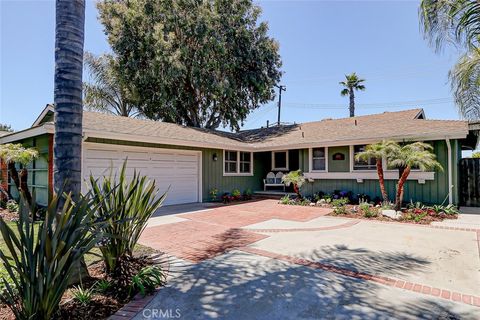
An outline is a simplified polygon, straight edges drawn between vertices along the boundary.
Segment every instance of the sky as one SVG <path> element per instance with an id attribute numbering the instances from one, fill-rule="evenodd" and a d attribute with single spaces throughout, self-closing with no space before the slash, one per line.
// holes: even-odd
<path id="1" fill-rule="evenodd" d="M 343 80 L 345 74 L 355 72 L 365 80 L 366 91 L 356 93 L 356 114 L 361 115 L 423 107 L 429 119 L 458 119 L 448 80 L 448 72 L 460 54 L 450 47 L 437 54 L 421 36 L 418 18 L 418 1 L 278 1 L 270 0 L 256 2 L 263 10 L 261 20 L 269 23 L 269 34 L 279 42 L 284 72 L 281 83 L 287 87 L 282 97 L 281 121 L 286 122 L 302 122 L 348 116 L 348 98 L 340 96 L 341 87 L 338 82 Z M 55 1 L 51 0 L 26 1 L 22 0 L 0 0 L 0 123 L 10 124 L 17 131 L 30 126 L 47 103 L 53 102 L 54 44 Z M 94 1 L 87 0 L 85 32 L 85 50 L 97 54 L 110 51 L 102 26 L 98 20 Z M 243 129 L 265 126 L 267 120 L 274 122 L 277 118 L 277 100 L 260 107 L 248 116 Z"/>

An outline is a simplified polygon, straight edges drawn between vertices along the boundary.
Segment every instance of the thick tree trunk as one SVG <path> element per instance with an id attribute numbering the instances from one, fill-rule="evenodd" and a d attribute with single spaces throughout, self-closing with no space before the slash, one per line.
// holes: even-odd
<path id="1" fill-rule="evenodd" d="M 71 193 L 74 200 L 79 198 L 81 190 L 82 120 L 82 83 L 85 12 L 85 0 L 56 0 L 55 56 L 54 94 L 55 112 L 54 159 L 54 187 L 57 194 L 61 192 Z M 75 275 L 79 276 L 72 282 L 76 282 L 88 273 L 84 262 L 78 266 L 79 272 Z M 59 194 L 59 208 L 63 207 L 64 198 Z"/>
<path id="2" fill-rule="evenodd" d="M 350 117 L 354 117 L 355 115 L 355 105 L 354 101 L 355 97 L 354 96 L 354 92 L 353 88 L 350 88 L 350 104 L 349 109 L 350 113 Z"/>
<path id="3" fill-rule="evenodd" d="M 388 202 L 388 195 L 385 188 L 384 174 L 383 167 L 382 159 L 377 159 L 376 161 L 377 175 L 378 173 L 380 187 L 383 200 L 383 201 Z"/>
<path id="4" fill-rule="evenodd" d="M 399 179 L 397 186 L 395 204 L 395 209 L 400 211 L 403 200 L 404 189 L 404 185 L 407 179 L 410 172 L 410 167 L 405 167 L 407 168 L 404 168 L 402 173 Z"/>

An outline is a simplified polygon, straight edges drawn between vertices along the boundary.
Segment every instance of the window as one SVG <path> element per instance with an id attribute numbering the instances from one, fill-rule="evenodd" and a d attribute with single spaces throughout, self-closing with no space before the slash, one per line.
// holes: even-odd
<path id="1" fill-rule="evenodd" d="M 225 173 L 237 173 L 237 151 L 230 151 L 226 150 L 225 153 L 225 162 L 224 160 L 225 166 Z"/>
<path id="2" fill-rule="evenodd" d="M 287 170 L 289 169 L 288 162 L 288 151 L 273 151 L 272 154 L 272 170 Z"/>
<path id="3" fill-rule="evenodd" d="M 358 160 L 354 157 L 359 153 L 365 151 L 365 149 L 366 145 L 358 145 L 354 146 L 354 152 L 353 159 L 354 163 L 353 170 L 375 170 L 376 168 L 376 160 L 377 159 L 373 158 L 368 159 L 368 161 Z"/>
<path id="4" fill-rule="evenodd" d="M 253 175 L 253 156 L 251 152 L 247 152 L 228 150 L 224 150 L 224 175 Z"/>
<path id="5" fill-rule="evenodd" d="M 312 151 L 312 171 L 322 171 L 326 170 L 326 155 L 325 148 L 321 147 L 323 148 L 313 148 Z"/>
<path id="6" fill-rule="evenodd" d="M 250 167 L 251 169 L 251 153 L 247 152 L 240 152 L 240 173 L 249 173 L 251 172 Z"/>

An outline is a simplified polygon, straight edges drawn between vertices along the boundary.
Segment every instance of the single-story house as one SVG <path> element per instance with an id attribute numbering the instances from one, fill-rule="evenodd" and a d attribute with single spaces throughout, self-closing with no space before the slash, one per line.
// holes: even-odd
<path id="1" fill-rule="evenodd" d="M 325 119 L 320 121 L 260 128 L 232 133 L 188 127 L 175 124 L 84 111 L 83 120 L 82 177 L 107 175 L 116 170 L 127 157 L 130 170 L 135 169 L 155 180 L 161 191 L 171 187 L 165 204 L 176 204 L 209 201 L 211 189 L 218 189 L 219 195 L 234 189 L 256 191 L 263 190 L 264 179 L 269 172 L 275 173 L 301 169 L 309 180 L 301 190 L 306 194 L 339 190 L 351 191 L 355 194 L 366 194 L 373 197 L 380 195 L 374 160 L 365 162 L 355 160 L 354 155 L 364 149 L 365 145 L 387 139 L 399 141 L 423 141 L 431 143 L 444 171 L 430 172 L 412 171 L 406 184 L 405 199 L 430 203 L 440 203 L 446 199 L 452 203 L 457 203 L 459 191 L 458 163 L 462 149 L 474 148 L 477 142 L 476 135 L 469 131 L 468 121 L 428 120 L 422 108 L 339 119 Z M 29 183 L 39 204 L 46 204 L 53 187 L 53 158 L 54 108 L 48 104 L 30 128 L 0 137 L 0 143 L 20 143 L 38 148 L 41 156 L 30 165 Z M 392 198 L 394 194 L 395 181 L 398 177 L 398 170 L 387 170 L 385 174 L 387 190 Z M 4 167 L 2 173 L 4 184 L 6 172 Z"/>

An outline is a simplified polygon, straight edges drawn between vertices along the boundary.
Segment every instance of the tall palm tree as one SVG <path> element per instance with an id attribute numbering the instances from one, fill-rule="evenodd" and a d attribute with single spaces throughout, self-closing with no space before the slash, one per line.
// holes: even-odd
<path id="1" fill-rule="evenodd" d="M 87 52 L 84 56 L 84 62 L 89 73 L 89 82 L 84 82 L 84 105 L 87 110 L 93 110 L 117 115 L 127 117 L 135 117 L 139 115 L 138 110 L 133 102 L 128 98 L 129 94 L 129 90 L 122 82 L 117 75 L 117 60 L 111 55 L 107 54 L 99 56 L 95 56 Z"/>
<path id="2" fill-rule="evenodd" d="M 438 52 L 447 43 L 452 44 L 458 48 L 464 48 L 466 52 L 450 72 L 449 76 L 455 101 L 461 115 L 468 119 L 480 119 L 480 85 L 479 81 L 480 77 L 479 57 L 480 39 L 480 2 L 477 0 L 422 0 L 419 11 L 420 23 L 423 30 L 424 36 L 435 48 Z"/>
<path id="3" fill-rule="evenodd" d="M 404 185 L 411 171 L 412 167 L 418 168 L 422 171 L 433 170 L 435 169 L 444 170 L 437 160 L 435 154 L 432 152 L 433 148 L 430 144 L 419 142 L 410 143 L 402 146 L 394 142 L 389 142 L 386 147 L 387 149 L 387 160 L 390 166 L 399 169 L 399 179 L 397 183 L 395 202 L 395 209 L 400 211 L 403 200 L 404 190 Z"/>
<path id="4" fill-rule="evenodd" d="M 339 84 L 343 86 L 344 88 L 341 92 L 341 96 L 346 96 L 348 95 L 350 100 L 349 109 L 350 113 L 350 117 L 354 117 L 355 115 L 355 94 L 354 92 L 359 90 L 363 91 L 367 88 L 361 83 L 365 82 L 365 79 L 361 79 L 357 76 L 355 72 L 349 75 L 345 75 L 345 81 L 341 81 Z"/>
<path id="5" fill-rule="evenodd" d="M 376 160 L 376 168 L 379 180 L 380 190 L 382 195 L 383 201 L 387 202 L 389 201 L 387 192 L 386 191 L 384 178 L 383 159 L 385 159 L 387 155 L 388 146 L 389 142 L 384 141 L 375 144 L 367 145 L 364 151 L 356 154 L 355 159 L 360 160 L 367 161 L 372 158 Z"/>
<path id="6" fill-rule="evenodd" d="M 82 83 L 85 9 L 85 0 L 56 0 L 55 58 L 54 94 L 55 112 L 54 159 L 54 186 L 57 193 L 61 190 L 72 193 L 73 197 L 79 197 L 81 190 L 82 118 Z"/>
<path id="7" fill-rule="evenodd" d="M 82 120 L 83 109 L 82 104 L 82 82 L 85 12 L 85 0 L 56 0 L 55 54 L 54 96 L 55 112 L 54 157 L 54 188 L 56 193 L 64 192 L 71 193 L 73 198 L 77 199 L 80 195 L 81 190 Z M 77 266 L 78 272 L 71 282 L 76 283 L 83 277 L 89 274 L 83 257 Z M 63 207 L 64 198 L 59 196 L 59 208 Z"/>

